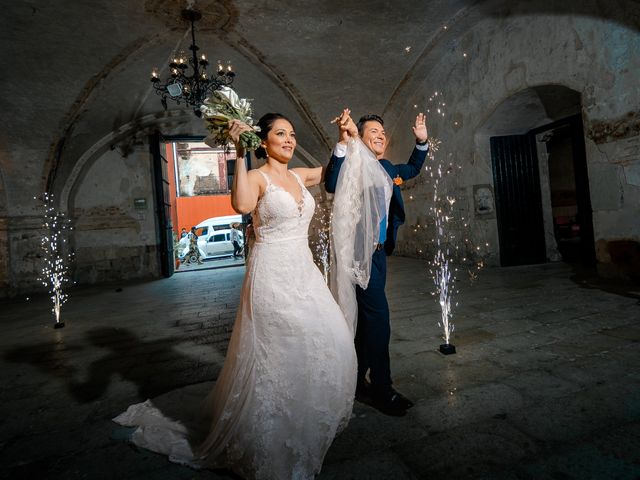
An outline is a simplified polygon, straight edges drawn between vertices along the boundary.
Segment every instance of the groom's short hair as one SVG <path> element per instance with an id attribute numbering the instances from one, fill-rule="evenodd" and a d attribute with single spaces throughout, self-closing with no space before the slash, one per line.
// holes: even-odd
<path id="1" fill-rule="evenodd" d="M 372 114 L 368 114 L 363 116 L 358 120 L 357 127 L 359 135 L 362 136 L 364 126 L 367 121 L 374 121 L 378 122 L 383 126 L 384 126 L 384 122 L 382 118 L 378 115 Z"/>

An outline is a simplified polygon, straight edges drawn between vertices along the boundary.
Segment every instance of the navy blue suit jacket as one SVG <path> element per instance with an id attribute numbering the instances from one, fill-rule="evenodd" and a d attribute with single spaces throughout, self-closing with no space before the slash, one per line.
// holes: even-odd
<path id="1" fill-rule="evenodd" d="M 403 200 L 400 187 L 394 183 L 393 186 L 393 191 L 388 213 L 386 239 L 384 246 L 387 255 L 391 255 L 395 247 L 398 227 L 404 223 L 405 219 L 405 213 Z M 406 164 L 392 164 L 389 160 L 383 159 L 379 160 L 383 167 L 392 179 L 399 177 L 404 181 L 411 179 L 419 174 L 426 158 L 428 150 L 421 150 L 414 148 L 410 157 Z M 345 158 L 332 155 L 325 173 L 325 187 L 328 193 L 334 193 L 340 169 Z"/>

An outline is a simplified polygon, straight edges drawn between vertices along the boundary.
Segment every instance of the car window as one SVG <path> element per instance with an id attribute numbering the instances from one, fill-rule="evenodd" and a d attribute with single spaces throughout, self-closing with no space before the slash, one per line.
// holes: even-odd
<path id="1" fill-rule="evenodd" d="M 209 238 L 209 242 L 220 242 L 225 241 L 225 234 L 216 234 Z"/>

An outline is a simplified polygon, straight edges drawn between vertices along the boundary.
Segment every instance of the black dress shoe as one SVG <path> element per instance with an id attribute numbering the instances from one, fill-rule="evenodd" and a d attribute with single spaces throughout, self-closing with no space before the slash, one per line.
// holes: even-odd
<path id="1" fill-rule="evenodd" d="M 398 417 L 406 415 L 407 411 L 406 402 L 407 399 L 396 392 L 384 394 L 378 394 L 373 397 L 373 401 L 370 405 L 386 415 L 393 416 L 398 416 Z"/>
<path id="2" fill-rule="evenodd" d="M 398 397 L 397 401 L 401 403 L 405 407 L 403 408 L 408 409 L 414 406 L 414 403 L 406 397 L 393 389 L 391 389 L 392 396 L 393 395 L 394 395 Z"/>

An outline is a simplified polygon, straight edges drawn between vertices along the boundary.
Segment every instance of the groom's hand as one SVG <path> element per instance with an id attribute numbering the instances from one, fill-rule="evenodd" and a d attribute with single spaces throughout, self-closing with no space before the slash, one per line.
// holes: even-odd
<path id="1" fill-rule="evenodd" d="M 415 124 L 412 128 L 417 142 L 423 144 L 427 142 L 428 138 L 428 134 L 426 124 L 426 117 L 422 112 L 416 116 Z"/>

